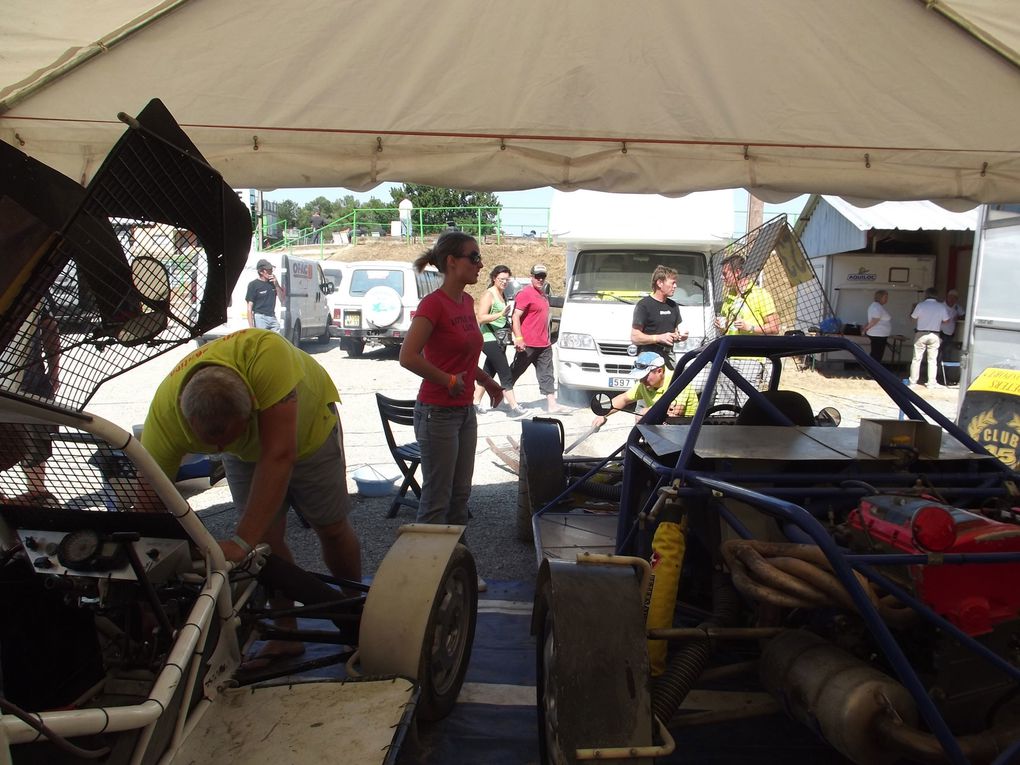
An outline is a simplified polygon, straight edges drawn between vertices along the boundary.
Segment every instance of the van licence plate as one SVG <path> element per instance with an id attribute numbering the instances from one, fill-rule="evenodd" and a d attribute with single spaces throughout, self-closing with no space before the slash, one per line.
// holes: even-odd
<path id="1" fill-rule="evenodd" d="M 617 388 L 628 389 L 632 386 L 633 382 L 629 377 L 609 377 L 608 383 L 608 387 L 613 388 Z"/>

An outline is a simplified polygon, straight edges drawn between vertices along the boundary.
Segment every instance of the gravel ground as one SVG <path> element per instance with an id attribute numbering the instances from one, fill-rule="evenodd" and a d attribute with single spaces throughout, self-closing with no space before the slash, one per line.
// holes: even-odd
<path id="1" fill-rule="evenodd" d="M 350 473 L 362 465 L 379 465 L 395 469 L 383 436 L 374 394 L 378 392 L 398 398 L 414 398 L 419 380 L 398 365 L 395 349 L 375 348 L 359 359 L 348 358 L 335 341 L 326 346 L 309 345 L 304 348 L 334 377 L 343 398 L 341 412 L 348 465 L 348 485 L 353 501 L 352 522 L 362 542 L 364 575 L 372 575 L 394 540 L 397 527 L 414 519 L 411 509 L 403 508 L 396 519 L 385 519 L 391 498 L 368 498 L 358 495 Z M 537 567 L 533 546 L 516 541 L 515 529 L 517 479 L 486 444 L 486 436 L 498 441 L 519 437 L 521 425 L 498 412 L 479 416 L 479 433 L 468 539 L 482 577 L 497 581 L 531 581 Z M 789 364 L 782 387 L 803 390 L 816 410 L 826 405 L 836 405 L 848 425 L 864 417 L 896 417 L 897 410 L 884 401 L 876 384 L 850 371 L 797 371 Z M 177 361 L 191 349 L 183 347 L 107 383 L 87 409 L 128 429 L 144 420 L 152 391 Z M 181 484 L 182 491 L 216 537 L 231 536 L 237 517 L 224 481 L 211 489 L 203 479 Z M 575 450 L 574 455 L 606 455 L 624 441 L 633 418 L 620 414 Z M 291 516 L 287 539 L 298 563 L 309 570 L 324 571 L 315 535 Z M 582 408 L 557 416 L 564 422 L 567 444 L 587 430 L 594 415 Z M 515 388 L 519 400 L 539 413 L 544 397 L 539 393 L 533 370 L 529 370 Z M 920 390 L 943 413 L 955 417 L 958 390 Z"/>

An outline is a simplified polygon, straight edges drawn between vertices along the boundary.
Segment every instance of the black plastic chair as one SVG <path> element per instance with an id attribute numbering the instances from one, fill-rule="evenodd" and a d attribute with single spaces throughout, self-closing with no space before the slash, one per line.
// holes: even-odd
<path id="1" fill-rule="evenodd" d="M 767 400 L 789 419 L 796 426 L 815 426 L 815 418 L 808 400 L 800 392 L 785 390 L 761 391 L 762 397 Z M 736 425 L 778 425 L 783 424 L 776 421 L 775 417 L 755 396 L 745 402 L 736 420 Z"/>
<path id="2" fill-rule="evenodd" d="M 398 445 L 391 426 L 395 424 L 413 428 L 413 420 L 414 400 L 398 400 L 376 393 L 377 403 L 387 444 L 393 457 L 403 476 L 403 481 L 396 496 L 387 513 L 387 518 L 395 518 L 401 505 L 416 509 L 419 501 L 405 497 L 408 489 L 412 490 L 417 498 L 421 498 L 421 488 L 415 477 L 421 458 L 420 448 L 416 441 Z"/>

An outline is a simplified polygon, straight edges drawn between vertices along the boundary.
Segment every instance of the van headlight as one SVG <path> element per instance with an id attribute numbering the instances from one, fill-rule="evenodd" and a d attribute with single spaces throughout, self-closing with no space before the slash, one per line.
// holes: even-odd
<path id="1" fill-rule="evenodd" d="M 559 346 L 563 348 L 580 349 L 595 349 L 595 343 L 591 335 L 575 333 L 563 333 L 561 332 L 558 339 Z"/>

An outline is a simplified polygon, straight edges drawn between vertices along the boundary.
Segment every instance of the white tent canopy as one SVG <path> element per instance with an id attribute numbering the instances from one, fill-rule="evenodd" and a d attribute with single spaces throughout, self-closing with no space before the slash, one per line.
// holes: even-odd
<path id="1" fill-rule="evenodd" d="M 236 187 L 342 186 L 363 191 L 389 180 L 483 190 L 511 190 L 545 186 L 679 195 L 695 190 L 742 187 L 771 202 L 814 191 L 854 199 L 931 199 L 950 207 L 1020 200 L 1020 4 L 1014 0 L 684 0 L 557 0 L 440 0 L 412 3 L 342 0 L 275 2 L 264 0 L 6 0 L 0 53 L 0 138 L 78 180 L 87 181 L 124 128 L 116 113 L 136 114 L 153 97 L 161 98 L 212 164 Z"/>

